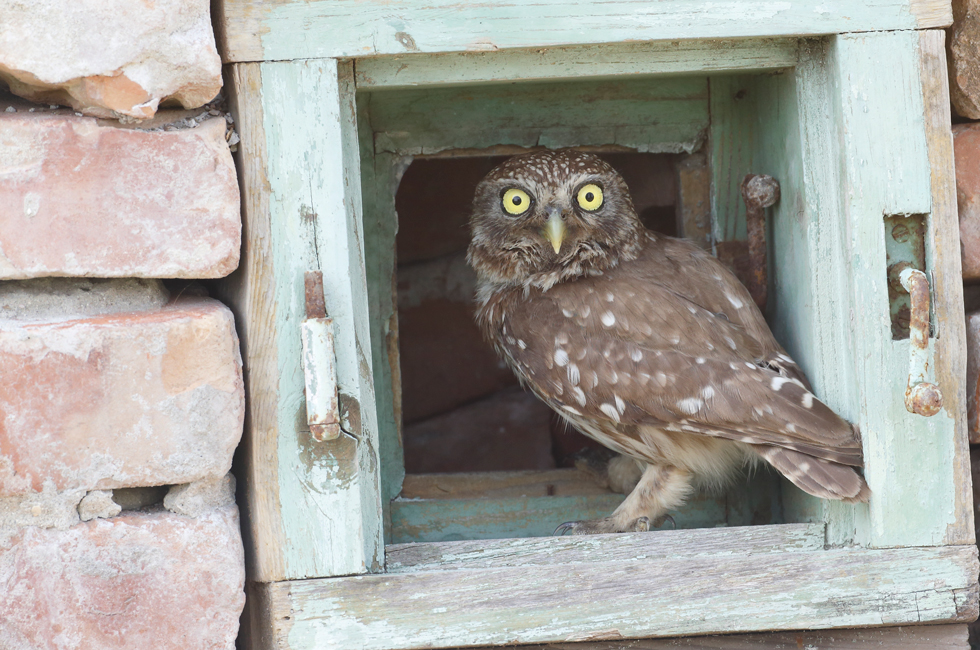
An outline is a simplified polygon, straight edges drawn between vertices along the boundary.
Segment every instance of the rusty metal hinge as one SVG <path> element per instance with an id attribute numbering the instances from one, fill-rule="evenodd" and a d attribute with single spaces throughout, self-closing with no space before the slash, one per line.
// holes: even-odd
<path id="1" fill-rule="evenodd" d="M 321 272 L 311 270 L 305 277 L 306 319 L 301 323 L 302 357 L 305 385 L 307 419 L 313 439 L 321 442 L 339 438 L 341 433 L 338 403 L 338 395 L 332 319 L 326 316 Z"/>
<path id="2" fill-rule="evenodd" d="M 910 366 L 905 398 L 906 410 L 929 418 L 939 412 L 943 404 L 943 396 L 938 386 L 925 381 L 928 370 L 928 345 L 930 329 L 930 287 L 925 273 L 905 263 L 905 267 L 898 272 L 901 285 L 911 296 L 910 321 Z"/>

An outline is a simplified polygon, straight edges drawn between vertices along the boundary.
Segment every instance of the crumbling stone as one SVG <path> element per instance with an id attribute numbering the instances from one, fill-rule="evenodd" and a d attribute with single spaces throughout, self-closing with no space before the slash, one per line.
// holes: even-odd
<path id="1" fill-rule="evenodd" d="M 75 110 L 97 117 L 142 119 L 152 117 L 160 104 L 168 99 L 189 108 L 201 106 L 214 97 L 221 87 L 221 66 L 210 21 L 209 0 L 160 0 L 134 3 L 129 0 L 0 0 L 0 79 L 8 83 L 13 93 L 37 102 L 71 105 Z"/>
<path id="2" fill-rule="evenodd" d="M 229 473 L 222 477 L 212 478 L 172 487 L 164 499 L 163 504 L 166 509 L 177 514 L 193 517 L 197 517 L 211 510 L 235 504 L 235 492 L 236 484 L 235 477 Z"/>
<path id="3" fill-rule="evenodd" d="M 58 648 L 74 650 L 129 650 L 137 647 L 158 650 L 233 650 L 244 599 L 244 562 L 237 508 L 232 505 L 193 519 L 166 512 L 124 514 L 110 519 L 95 519 L 64 530 L 24 527 L 0 545 L 0 647 L 6 650 L 34 650 L 38 648 Z"/>
<path id="4" fill-rule="evenodd" d="M 104 315 L 74 320 L 36 321 L 0 320 L 0 428 L 0 497 L 37 492 L 49 483 L 55 490 L 89 490 L 178 484 L 225 475 L 230 469 L 233 452 L 241 437 L 244 411 L 244 395 L 238 342 L 231 311 L 215 299 L 183 298 L 158 310 Z"/>

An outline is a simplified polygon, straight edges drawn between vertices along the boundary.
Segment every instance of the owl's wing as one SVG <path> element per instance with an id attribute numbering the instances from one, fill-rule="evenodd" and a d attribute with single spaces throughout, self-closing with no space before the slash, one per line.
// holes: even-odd
<path id="1" fill-rule="evenodd" d="M 658 283 L 640 283 L 613 275 L 585 284 L 557 285 L 547 293 L 533 292 L 507 309 L 504 337 L 495 343 L 532 385 L 533 390 L 557 409 L 574 416 L 608 420 L 621 425 L 655 425 L 665 429 L 725 438 L 767 448 L 784 448 L 854 467 L 862 464 L 861 445 L 851 426 L 810 393 L 796 364 L 777 347 L 750 335 L 745 328 L 722 312 L 712 311 Z"/>

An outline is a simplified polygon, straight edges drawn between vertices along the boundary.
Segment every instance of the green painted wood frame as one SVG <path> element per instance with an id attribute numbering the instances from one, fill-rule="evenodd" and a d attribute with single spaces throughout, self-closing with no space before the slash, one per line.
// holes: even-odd
<path id="1" fill-rule="evenodd" d="M 726 530 L 726 553 L 699 551 L 708 531 L 676 531 L 693 555 L 682 562 L 643 562 L 645 543 L 668 538 L 668 532 L 570 542 L 559 539 L 483 542 L 500 553 L 486 566 L 400 568 L 397 576 L 383 573 L 383 506 L 399 487 L 397 325 L 393 317 L 391 239 L 391 195 L 408 156 L 462 144 L 385 140 L 366 130 L 371 108 L 355 100 L 357 82 L 381 96 L 387 78 L 393 88 L 491 84 L 505 79 L 544 83 L 540 53 L 456 54 L 444 66 L 380 63 L 361 77 L 351 62 L 324 59 L 231 65 L 228 84 L 243 143 L 238 159 L 245 205 L 246 246 L 241 270 L 218 291 L 237 310 L 249 381 L 248 437 L 240 462 L 248 543 L 252 625 L 275 647 L 450 647 L 473 643 L 537 642 L 751 630 L 973 620 L 977 612 L 977 585 L 963 388 L 962 305 L 942 32 L 897 31 L 761 42 L 730 48 L 650 44 L 644 57 L 590 56 L 579 50 L 582 67 L 555 75 L 600 79 L 630 74 L 641 85 L 662 72 L 707 77 L 716 239 L 740 237 L 733 181 L 748 171 L 773 173 L 783 182 L 783 197 L 771 215 L 773 282 L 769 310 L 777 335 L 805 367 L 821 397 L 862 428 L 873 499 L 868 507 L 815 501 L 787 487 L 783 499 L 790 520 L 815 522 L 812 547 L 801 550 L 775 526 L 765 558 L 751 556 L 753 528 Z M 890 340 L 882 216 L 928 214 L 928 262 L 935 300 L 934 377 L 946 396 L 944 411 L 929 421 L 903 411 L 908 342 Z M 337 323 L 338 378 L 345 435 L 337 442 L 315 443 L 304 429 L 299 343 L 303 272 L 323 271 L 329 313 Z M 582 556 L 570 566 L 539 566 L 522 551 L 530 544 L 552 550 L 587 542 L 595 552 L 623 546 L 632 560 L 620 566 Z M 611 590 L 632 590 L 631 599 L 557 609 L 600 581 Z M 748 608 L 744 589 L 716 598 L 718 581 L 726 574 L 758 586 Z M 479 600 L 483 627 L 469 629 L 458 607 Z M 423 543 L 417 552 L 449 558 L 454 547 Z M 680 594 L 668 579 L 696 574 L 692 590 Z M 553 145 L 574 144 L 582 132 L 551 132 Z M 665 62 L 661 52 L 678 47 L 689 54 Z M 461 598 L 449 584 L 470 584 L 473 596 Z M 649 575 L 641 591 L 628 576 Z M 491 73 L 465 57 L 481 57 Z M 692 148 L 696 141 L 680 139 L 672 144 Z M 791 585 L 779 576 L 793 566 Z"/>

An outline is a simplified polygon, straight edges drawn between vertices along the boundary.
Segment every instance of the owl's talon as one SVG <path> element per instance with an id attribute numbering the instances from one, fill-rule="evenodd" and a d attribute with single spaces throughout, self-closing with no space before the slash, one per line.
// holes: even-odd
<path id="1" fill-rule="evenodd" d="M 650 519 L 644 516 L 639 518 L 633 522 L 634 531 L 639 532 L 647 532 L 651 529 L 651 524 Z"/>
<path id="2" fill-rule="evenodd" d="M 654 520 L 653 527 L 659 528 L 663 526 L 665 523 L 669 522 L 673 529 L 677 529 L 676 523 L 672 516 L 668 514 L 664 514 Z"/>
<path id="3" fill-rule="evenodd" d="M 570 530 L 574 530 L 576 522 L 566 522 L 559 525 L 554 531 L 553 536 L 563 536 L 566 532 Z"/>

